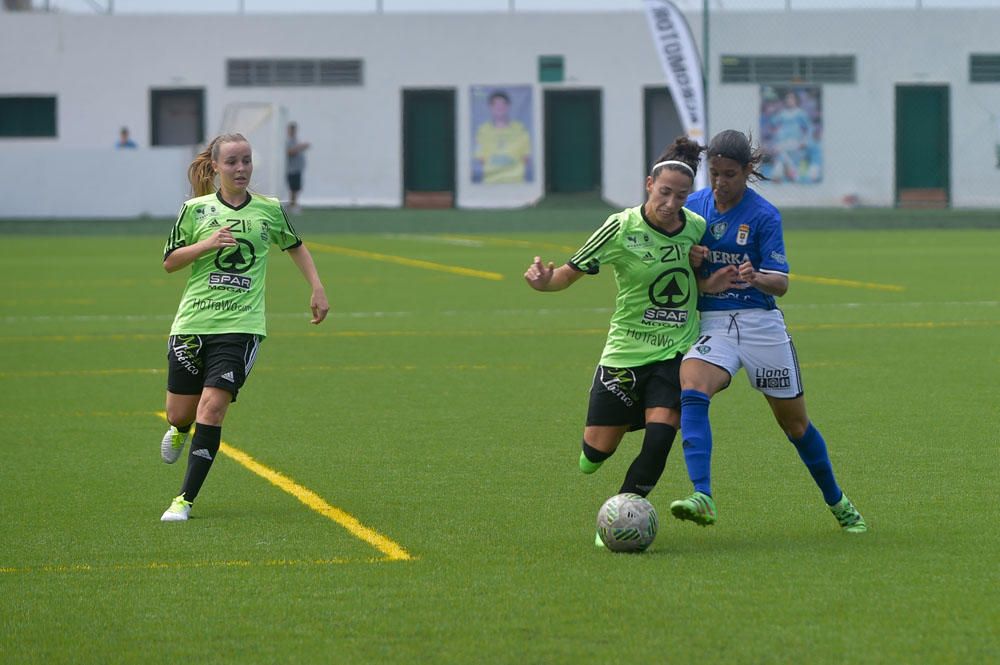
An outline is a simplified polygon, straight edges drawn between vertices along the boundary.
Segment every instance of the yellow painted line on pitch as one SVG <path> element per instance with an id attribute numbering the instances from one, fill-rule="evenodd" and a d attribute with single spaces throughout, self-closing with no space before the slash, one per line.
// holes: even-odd
<path id="1" fill-rule="evenodd" d="M 246 453 L 222 441 L 220 451 L 255 474 L 263 478 L 294 497 L 314 511 L 340 525 L 357 538 L 367 543 L 386 555 L 388 560 L 397 561 L 411 560 L 413 558 L 404 548 L 385 536 L 361 523 L 358 519 L 346 512 L 328 503 L 319 495 L 282 474 L 262 464 Z M 165 412 L 156 412 L 160 417 L 165 419 Z"/>
<path id="2" fill-rule="evenodd" d="M 397 256 L 319 243 L 310 242 L 307 247 L 319 251 L 390 263 L 440 272 L 495 281 L 502 281 L 505 277 L 500 273 L 478 270 Z"/>
<path id="3" fill-rule="evenodd" d="M 905 287 L 898 285 L 874 283 L 860 281 L 804 275 L 793 273 L 789 273 L 789 279 L 793 281 L 798 281 L 833 286 L 841 286 L 853 288 L 899 292 L 904 291 Z"/>

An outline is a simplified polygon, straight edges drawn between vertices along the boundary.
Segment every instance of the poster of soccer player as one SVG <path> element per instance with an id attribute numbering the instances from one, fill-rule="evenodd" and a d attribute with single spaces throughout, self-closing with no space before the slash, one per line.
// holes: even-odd
<path id="1" fill-rule="evenodd" d="M 761 171 L 774 183 L 818 184 L 822 178 L 822 126 L 821 87 L 814 85 L 761 85 L 760 144 L 765 156 Z"/>
<path id="2" fill-rule="evenodd" d="M 530 85 L 513 86 L 471 86 L 472 165 L 472 182 L 486 184 L 530 183 L 533 179 L 532 106 L 532 89 Z"/>

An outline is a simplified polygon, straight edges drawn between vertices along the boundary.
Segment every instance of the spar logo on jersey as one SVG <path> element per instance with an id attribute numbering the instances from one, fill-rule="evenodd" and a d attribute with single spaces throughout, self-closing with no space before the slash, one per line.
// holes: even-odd
<path id="1" fill-rule="evenodd" d="M 238 246 L 221 248 L 217 253 L 215 259 L 215 266 L 222 272 L 213 272 L 209 274 L 209 286 L 214 289 L 223 289 L 233 291 L 249 291 L 252 286 L 252 278 L 243 274 L 250 270 L 256 261 L 255 249 L 251 242 L 242 238 L 237 238 Z"/>
<path id="2" fill-rule="evenodd" d="M 689 313 L 685 306 L 691 298 L 691 276 L 685 268 L 672 268 L 661 273 L 650 286 L 648 292 L 649 299 L 653 306 L 645 310 L 643 317 L 644 323 L 663 325 L 682 325 L 688 321 Z"/>
<path id="3" fill-rule="evenodd" d="M 647 308 L 643 315 L 643 322 L 647 324 L 662 325 L 682 325 L 688 321 L 689 313 L 685 306 L 691 298 L 691 278 L 686 268 L 674 268 L 662 272 L 650 286 L 648 292 L 649 299 L 653 307 Z"/>
<path id="4" fill-rule="evenodd" d="M 728 227 L 728 223 L 723 221 L 711 224 L 708 229 L 712 236 L 717 240 L 721 239 L 725 233 Z"/>
<path id="5" fill-rule="evenodd" d="M 244 275 L 235 275 L 227 273 L 220 273 L 214 272 L 209 274 L 209 283 L 210 287 L 230 290 L 243 291 L 249 291 L 252 285 L 252 278 Z"/>
<path id="6" fill-rule="evenodd" d="M 248 240 L 241 238 L 237 238 L 238 245 L 234 247 L 226 247 L 219 249 L 215 257 L 215 265 L 218 269 L 230 274 L 242 274 L 247 272 L 256 263 L 256 256 L 253 244 Z"/>

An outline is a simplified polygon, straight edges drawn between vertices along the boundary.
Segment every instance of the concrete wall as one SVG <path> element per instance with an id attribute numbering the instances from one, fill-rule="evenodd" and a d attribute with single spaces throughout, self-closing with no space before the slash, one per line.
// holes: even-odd
<path id="1" fill-rule="evenodd" d="M 0 139 L 0 216 L 58 216 L 74 214 L 79 197 L 107 185 L 145 195 L 142 203 L 111 197 L 103 215 L 174 214 L 190 150 L 150 147 L 150 88 L 204 87 L 206 91 L 206 134 L 216 134 L 227 103 L 267 101 L 283 107 L 300 126 L 300 137 L 311 142 L 302 200 L 305 205 L 396 206 L 402 204 L 402 89 L 454 88 L 457 100 L 457 205 L 465 207 L 521 206 L 539 199 L 544 190 L 543 90 L 585 88 L 603 91 L 603 197 L 621 206 L 635 204 L 641 195 L 644 156 L 643 89 L 664 82 L 643 13 L 637 11 L 609 13 L 451 14 L 359 14 L 296 16 L 117 16 L 0 14 L 0 95 L 49 94 L 58 95 L 58 139 Z M 720 13 L 712 15 L 709 123 L 711 132 L 724 128 L 757 129 L 760 86 L 719 84 L 720 54 L 821 55 L 856 54 L 858 83 L 823 86 L 824 180 L 816 185 L 761 185 L 762 191 L 780 205 L 838 206 L 845 195 L 856 194 L 865 205 L 892 205 L 894 198 L 894 86 L 900 83 L 937 83 L 951 86 L 952 197 L 955 207 L 1000 206 L 1000 170 L 995 169 L 997 130 L 992 118 L 1000 112 L 1000 84 L 969 84 L 968 53 L 1000 53 L 1000 10 Z M 534 85 L 536 180 L 524 185 L 487 186 L 470 183 L 470 85 Z M 226 59 L 261 57 L 363 58 L 365 82 L 361 87 L 291 88 L 227 88 L 225 81 Z M 538 55 L 564 55 L 567 80 L 560 84 L 538 84 Z M 141 149 L 125 157 L 108 151 L 122 125 L 128 125 Z M 700 16 L 691 15 L 692 33 L 701 36 Z"/>

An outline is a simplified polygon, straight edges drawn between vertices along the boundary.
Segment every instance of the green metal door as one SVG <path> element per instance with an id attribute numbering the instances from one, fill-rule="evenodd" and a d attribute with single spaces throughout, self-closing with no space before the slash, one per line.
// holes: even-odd
<path id="1" fill-rule="evenodd" d="M 403 90 L 403 171 L 404 187 L 407 192 L 455 192 L 455 94 L 454 90 Z"/>
<path id="2" fill-rule="evenodd" d="M 599 191 L 601 182 L 601 99 L 599 91 L 550 91 L 545 92 L 546 190 L 551 193 L 574 193 Z"/>
<path id="3" fill-rule="evenodd" d="M 940 191 L 945 200 L 949 199 L 950 177 L 949 111 L 949 90 L 947 86 L 896 86 L 896 189 L 897 201 L 903 199 L 908 191 Z"/>

